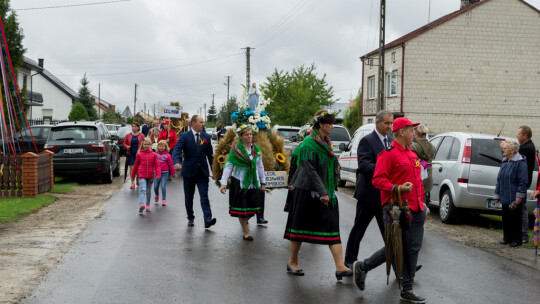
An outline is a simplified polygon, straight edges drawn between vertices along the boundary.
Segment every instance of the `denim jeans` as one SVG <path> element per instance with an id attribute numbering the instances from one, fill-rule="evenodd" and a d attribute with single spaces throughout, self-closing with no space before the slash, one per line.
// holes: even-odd
<path id="1" fill-rule="evenodd" d="M 161 179 L 154 178 L 154 191 L 156 196 L 159 196 L 159 190 L 161 184 L 162 196 L 162 200 L 166 200 L 166 188 L 168 176 L 168 171 L 166 171 L 161 173 Z"/>
<path id="2" fill-rule="evenodd" d="M 145 196 L 146 198 L 146 206 L 150 205 L 151 190 L 151 186 L 153 179 L 151 178 L 139 178 L 139 204 L 144 204 Z"/>

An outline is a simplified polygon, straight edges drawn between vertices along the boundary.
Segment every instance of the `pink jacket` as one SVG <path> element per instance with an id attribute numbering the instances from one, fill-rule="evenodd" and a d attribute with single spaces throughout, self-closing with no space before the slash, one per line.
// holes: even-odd
<path id="1" fill-rule="evenodd" d="M 175 175 L 175 171 L 171 155 L 167 152 L 165 151 L 161 151 L 163 152 L 157 152 L 157 154 L 158 160 L 160 164 L 161 172 L 165 172 L 169 171 L 170 175 Z"/>
<path id="2" fill-rule="evenodd" d="M 161 166 L 158 160 L 157 154 L 151 150 L 141 150 L 138 154 L 137 152 L 135 163 L 131 174 L 131 178 L 134 179 L 137 173 L 139 178 L 153 178 L 157 176 L 161 177 Z"/>

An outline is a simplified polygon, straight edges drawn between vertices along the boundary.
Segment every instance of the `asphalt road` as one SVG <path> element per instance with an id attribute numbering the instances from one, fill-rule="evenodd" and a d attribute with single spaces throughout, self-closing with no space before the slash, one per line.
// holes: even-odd
<path id="1" fill-rule="evenodd" d="M 338 283 L 334 275 L 334 263 L 327 246 L 304 244 L 300 252 L 300 264 L 306 274 L 303 278 L 286 274 L 289 244 L 282 238 L 287 214 L 282 211 L 286 194 L 285 190 L 277 190 L 266 196 L 266 217 L 269 221 L 267 227 L 256 226 L 253 220 L 249 226 L 256 241 L 248 242 L 243 240 L 238 220 L 228 215 L 227 196 L 221 195 L 215 185 L 210 186 L 210 197 L 213 213 L 218 223 L 209 230 L 204 229 L 202 214 L 196 192 L 195 215 L 195 227 L 188 227 L 183 202 L 182 180 L 174 180 L 168 184 L 168 207 L 152 206 L 152 215 L 138 216 L 138 190 L 129 190 L 128 182 L 108 203 L 105 214 L 90 225 L 61 262 L 23 303 L 280 303 L 399 303 L 399 293 L 396 281 L 391 276 L 390 285 L 386 285 L 385 267 L 381 266 L 368 274 L 365 291 L 359 291 L 349 277 Z M 540 272 L 522 265 L 480 250 L 464 246 L 426 231 L 419 261 L 424 266 L 417 276 L 416 291 L 431 303 L 538 303 Z M 339 192 L 342 241 L 345 245 L 354 218 L 356 201 Z M 360 257 L 364 258 L 384 244 L 373 221 L 360 247 Z"/>

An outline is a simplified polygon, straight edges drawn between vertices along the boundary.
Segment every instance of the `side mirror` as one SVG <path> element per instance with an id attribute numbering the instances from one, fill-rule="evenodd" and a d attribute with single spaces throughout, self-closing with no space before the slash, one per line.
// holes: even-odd
<path id="1" fill-rule="evenodd" d="M 345 143 L 341 143 L 340 145 L 339 143 L 339 150 L 342 151 L 346 151 L 347 149 L 347 145 Z"/>

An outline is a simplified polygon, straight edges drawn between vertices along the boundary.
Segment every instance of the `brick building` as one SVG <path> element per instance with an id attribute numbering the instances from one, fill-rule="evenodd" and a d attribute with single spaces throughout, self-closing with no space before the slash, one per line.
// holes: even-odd
<path id="1" fill-rule="evenodd" d="M 485 0 L 471 4 L 465 0 L 460 10 L 442 17 L 385 45 L 385 107 L 397 116 L 407 116 L 413 121 L 423 122 L 433 133 L 457 131 L 497 134 L 502 130 L 501 135 L 515 136 L 519 125 L 529 125 L 533 130 L 533 139 L 540 136 L 540 16 L 540 12 L 524 0 Z M 363 64 L 362 98 L 363 102 L 363 123 L 373 122 L 377 107 L 378 49 L 361 57 Z"/>

